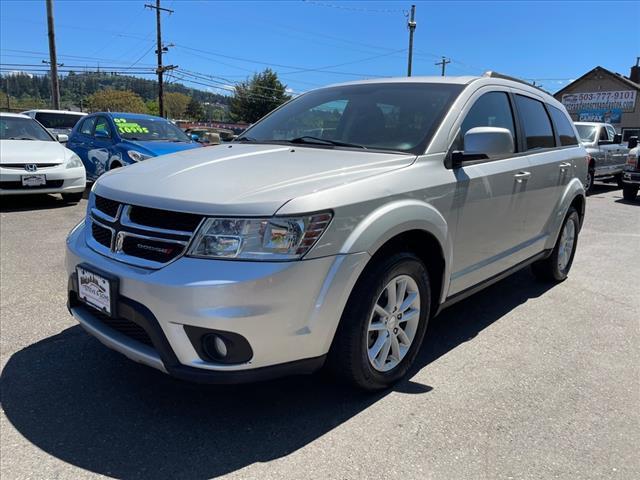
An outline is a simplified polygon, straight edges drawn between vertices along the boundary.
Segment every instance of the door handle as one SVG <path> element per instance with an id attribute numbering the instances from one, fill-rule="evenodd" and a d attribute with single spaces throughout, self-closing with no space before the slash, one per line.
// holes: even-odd
<path id="1" fill-rule="evenodd" d="M 518 183 L 522 183 L 524 180 L 528 179 L 531 175 L 531 173 L 526 171 L 521 171 L 514 175 L 514 177 Z"/>
<path id="2" fill-rule="evenodd" d="M 564 162 L 558 165 L 561 170 L 566 170 L 568 168 L 572 166 L 572 164 L 568 162 Z"/>

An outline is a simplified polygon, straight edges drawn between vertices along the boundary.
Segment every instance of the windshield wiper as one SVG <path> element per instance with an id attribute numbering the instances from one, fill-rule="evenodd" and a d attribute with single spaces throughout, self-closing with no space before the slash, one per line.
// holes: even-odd
<path id="1" fill-rule="evenodd" d="M 286 141 L 290 143 L 307 144 L 323 144 L 327 145 L 348 147 L 366 149 L 368 148 L 362 145 L 349 143 L 326 139 L 318 137 L 310 136 L 300 136 Z"/>
<path id="2" fill-rule="evenodd" d="M 34 138 L 28 137 L 10 137 L 7 139 L 12 140 L 35 140 Z"/>

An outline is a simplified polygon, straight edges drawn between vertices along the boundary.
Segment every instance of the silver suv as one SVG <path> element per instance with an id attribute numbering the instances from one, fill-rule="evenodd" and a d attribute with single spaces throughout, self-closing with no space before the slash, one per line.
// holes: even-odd
<path id="1" fill-rule="evenodd" d="M 482 77 L 386 79 L 343 84 L 308 92 L 272 112 L 233 143 L 164 156 L 104 174 L 92 187 L 86 219 L 71 232 L 67 241 L 68 309 L 89 333 L 129 358 L 185 380 L 226 383 L 258 380 L 282 375 L 312 372 L 324 366 L 352 384 L 370 390 L 387 387 L 405 375 L 420 349 L 429 319 L 446 307 L 529 264 L 541 279 L 558 282 L 566 278 L 572 263 L 585 210 L 586 153 L 563 106 L 551 96 L 524 83 L 489 73 Z"/>

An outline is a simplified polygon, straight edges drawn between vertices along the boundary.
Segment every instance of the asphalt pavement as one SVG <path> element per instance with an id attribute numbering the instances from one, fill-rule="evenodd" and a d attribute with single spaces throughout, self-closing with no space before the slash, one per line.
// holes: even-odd
<path id="1" fill-rule="evenodd" d="M 131 479 L 201 479 L 213 477 L 279 479 L 640 479 L 640 254 L 640 202 L 624 202 L 620 189 L 599 184 L 587 203 L 587 213 L 570 279 L 554 287 L 537 282 L 527 269 L 447 310 L 430 324 L 427 339 L 410 378 L 389 391 L 372 395 L 351 391 L 319 375 L 286 379 L 260 384 L 229 387 L 202 386 L 179 382 L 107 349 L 81 329 L 66 311 L 66 275 L 63 268 L 65 234 L 83 217 L 86 201 L 70 207 L 54 196 L 0 200 L 0 358 L 1 362 L 0 475 L 2 479 L 80 479 L 104 476 Z"/>

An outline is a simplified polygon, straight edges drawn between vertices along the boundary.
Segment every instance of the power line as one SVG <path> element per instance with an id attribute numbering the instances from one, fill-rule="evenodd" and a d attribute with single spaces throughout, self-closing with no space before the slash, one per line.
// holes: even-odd
<path id="1" fill-rule="evenodd" d="M 442 68 L 441 73 L 442 71 L 441 76 L 445 76 L 445 73 L 446 65 L 452 62 L 451 61 L 450 59 L 447 59 L 443 56 L 440 62 L 437 62 L 433 65 L 441 65 Z"/>
<path id="2" fill-rule="evenodd" d="M 333 8 L 348 11 L 358 12 L 375 13 L 405 13 L 404 9 L 384 9 L 360 7 L 355 7 L 316 1 L 310 0 L 301 0 L 305 3 L 321 7 Z"/>

